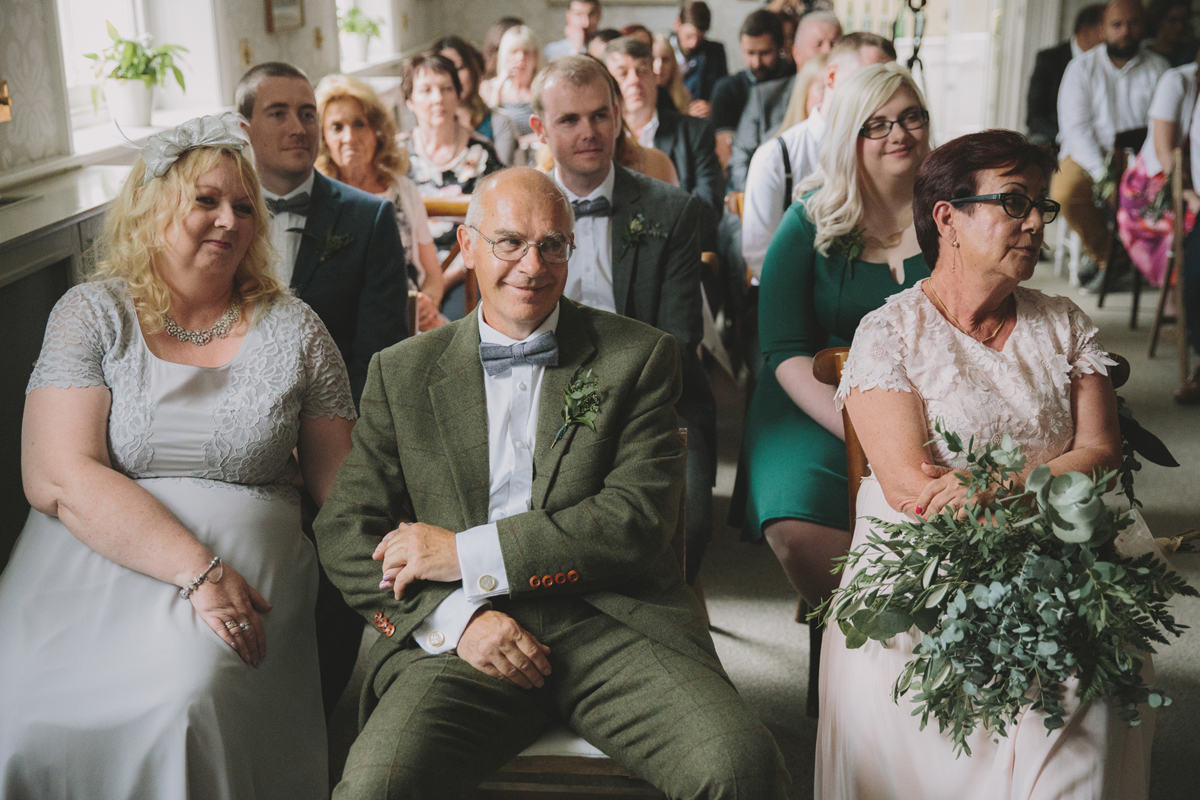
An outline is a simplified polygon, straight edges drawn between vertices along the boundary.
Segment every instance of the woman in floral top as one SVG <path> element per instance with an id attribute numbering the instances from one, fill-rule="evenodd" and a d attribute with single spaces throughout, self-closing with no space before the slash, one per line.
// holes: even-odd
<path id="1" fill-rule="evenodd" d="M 413 57 L 405 73 L 403 87 L 406 103 L 417 119 L 417 127 L 404 137 L 410 153 L 409 178 L 415 182 L 423 197 L 446 197 L 472 194 L 477 180 L 503 167 L 492 145 L 484 138 L 462 125 L 456 115 L 461 86 L 454 64 L 442 55 L 433 53 Z M 466 272 L 457 261 L 444 274 L 445 298 L 442 312 L 453 320 L 464 315 L 462 283 Z M 456 221 L 430 220 L 430 227 L 441 258 L 455 241 Z"/>

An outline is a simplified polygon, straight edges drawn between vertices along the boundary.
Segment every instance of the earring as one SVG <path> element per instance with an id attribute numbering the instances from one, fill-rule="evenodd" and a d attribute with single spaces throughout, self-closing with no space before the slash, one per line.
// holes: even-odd
<path id="1" fill-rule="evenodd" d="M 952 244 L 953 247 L 958 248 L 959 246 L 959 242 L 957 241 L 953 241 Z"/>

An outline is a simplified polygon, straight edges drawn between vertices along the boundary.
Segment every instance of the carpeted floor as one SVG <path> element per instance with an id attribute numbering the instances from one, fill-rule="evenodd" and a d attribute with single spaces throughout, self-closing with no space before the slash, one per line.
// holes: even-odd
<path id="1" fill-rule="evenodd" d="M 701 573 L 718 651 L 733 681 L 775 736 L 793 777 L 792 797 L 798 800 L 812 797 L 816 721 L 806 716 L 808 641 L 806 627 L 794 622 L 796 596 L 768 547 L 739 541 L 739 532 L 719 524 Z M 1101 328 L 1106 346 L 1130 359 L 1133 377 L 1121 392 L 1142 424 L 1164 440 L 1182 466 L 1172 470 L 1146 464 L 1136 485 L 1148 524 L 1158 535 L 1200 526 L 1200 409 L 1175 406 L 1170 396 L 1179 382 L 1174 335 L 1170 330 L 1155 359 L 1148 361 L 1146 351 L 1157 292 L 1142 295 L 1140 329 L 1129 331 L 1130 293 L 1111 295 L 1098 311 L 1094 297 L 1083 296 L 1053 276 L 1052 267 L 1044 262 L 1030 285 L 1047 292 L 1071 295 Z M 1192 800 L 1200 794 L 1200 630 L 1194 629 L 1156 658 L 1158 680 L 1175 702 L 1158 713 L 1153 760 L 1151 800 Z M 743 399 L 741 389 L 719 370 L 712 375 L 719 406 L 720 454 L 715 519 L 725 521 L 740 441 Z M 339 774 L 354 733 L 361 668 L 330 724 L 331 772 Z M 1177 603 L 1177 619 L 1200 629 L 1200 601 L 1184 599 Z M 1200 554 L 1176 557 L 1175 564 L 1200 586 Z M 374 632 L 369 630 L 363 646 L 373 640 Z"/>

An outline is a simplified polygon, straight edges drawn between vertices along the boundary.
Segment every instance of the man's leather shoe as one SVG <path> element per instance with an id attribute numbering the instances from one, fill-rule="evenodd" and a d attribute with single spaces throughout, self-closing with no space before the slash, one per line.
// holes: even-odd
<path id="1" fill-rule="evenodd" d="M 1189 380 L 1186 380 L 1174 396 L 1176 402 L 1183 405 L 1195 405 L 1200 404 L 1200 366 L 1193 373 Z"/>

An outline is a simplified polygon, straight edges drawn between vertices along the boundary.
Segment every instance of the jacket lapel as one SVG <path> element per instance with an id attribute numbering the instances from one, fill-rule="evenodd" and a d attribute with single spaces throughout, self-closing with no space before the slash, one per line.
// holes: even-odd
<path id="1" fill-rule="evenodd" d="M 637 184 L 628 174 L 624 168 L 614 164 L 615 174 L 613 194 L 613 210 L 610 229 L 614 303 L 616 314 L 627 315 L 629 294 L 636 268 L 637 244 L 626 244 L 625 235 L 633 218 L 640 210 L 640 191 Z"/>
<path id="2" fill-rule="evenodd" d="M 490 471 L 486 398 L 482 367 L 478 356 L 479 336 L 477 312 L 464 319 L 455 336 L 437 362 L 446 377 L 429 386 L 430 399 L 443 444 L 445 458 L 452 474 L 463 517 L 463 529 L 488 522 L 490 486 Z"/>
<path id="3" fill-rule="evenodd" d="M 552 446 L 556 434 L 563 424 L 564 393 L 576 371 L 592 359 L 597 350 L 581 321 L 579 309 L 570 301 L 563 298 L 558 326 L 555 333 L 559 348 L 559 364 L 545 370 L 540 398 L 534 457 L 535 474 L 531 495 L 532 508 L 543 508 L 561 460 L 580 426 L 571 426 L 556 446 Z"/>
<path id="4" fill-rule="evenodd" d="M 326 237 L 333 233 L 341 207 L 341 195 L 334 182 L 319 173 L 315 173 L 309 213 L 305 226 L 292 275 L 291 285 L 297 294 L 303 292 L 319 265 L 320 253 L 320 245 Z"/>

